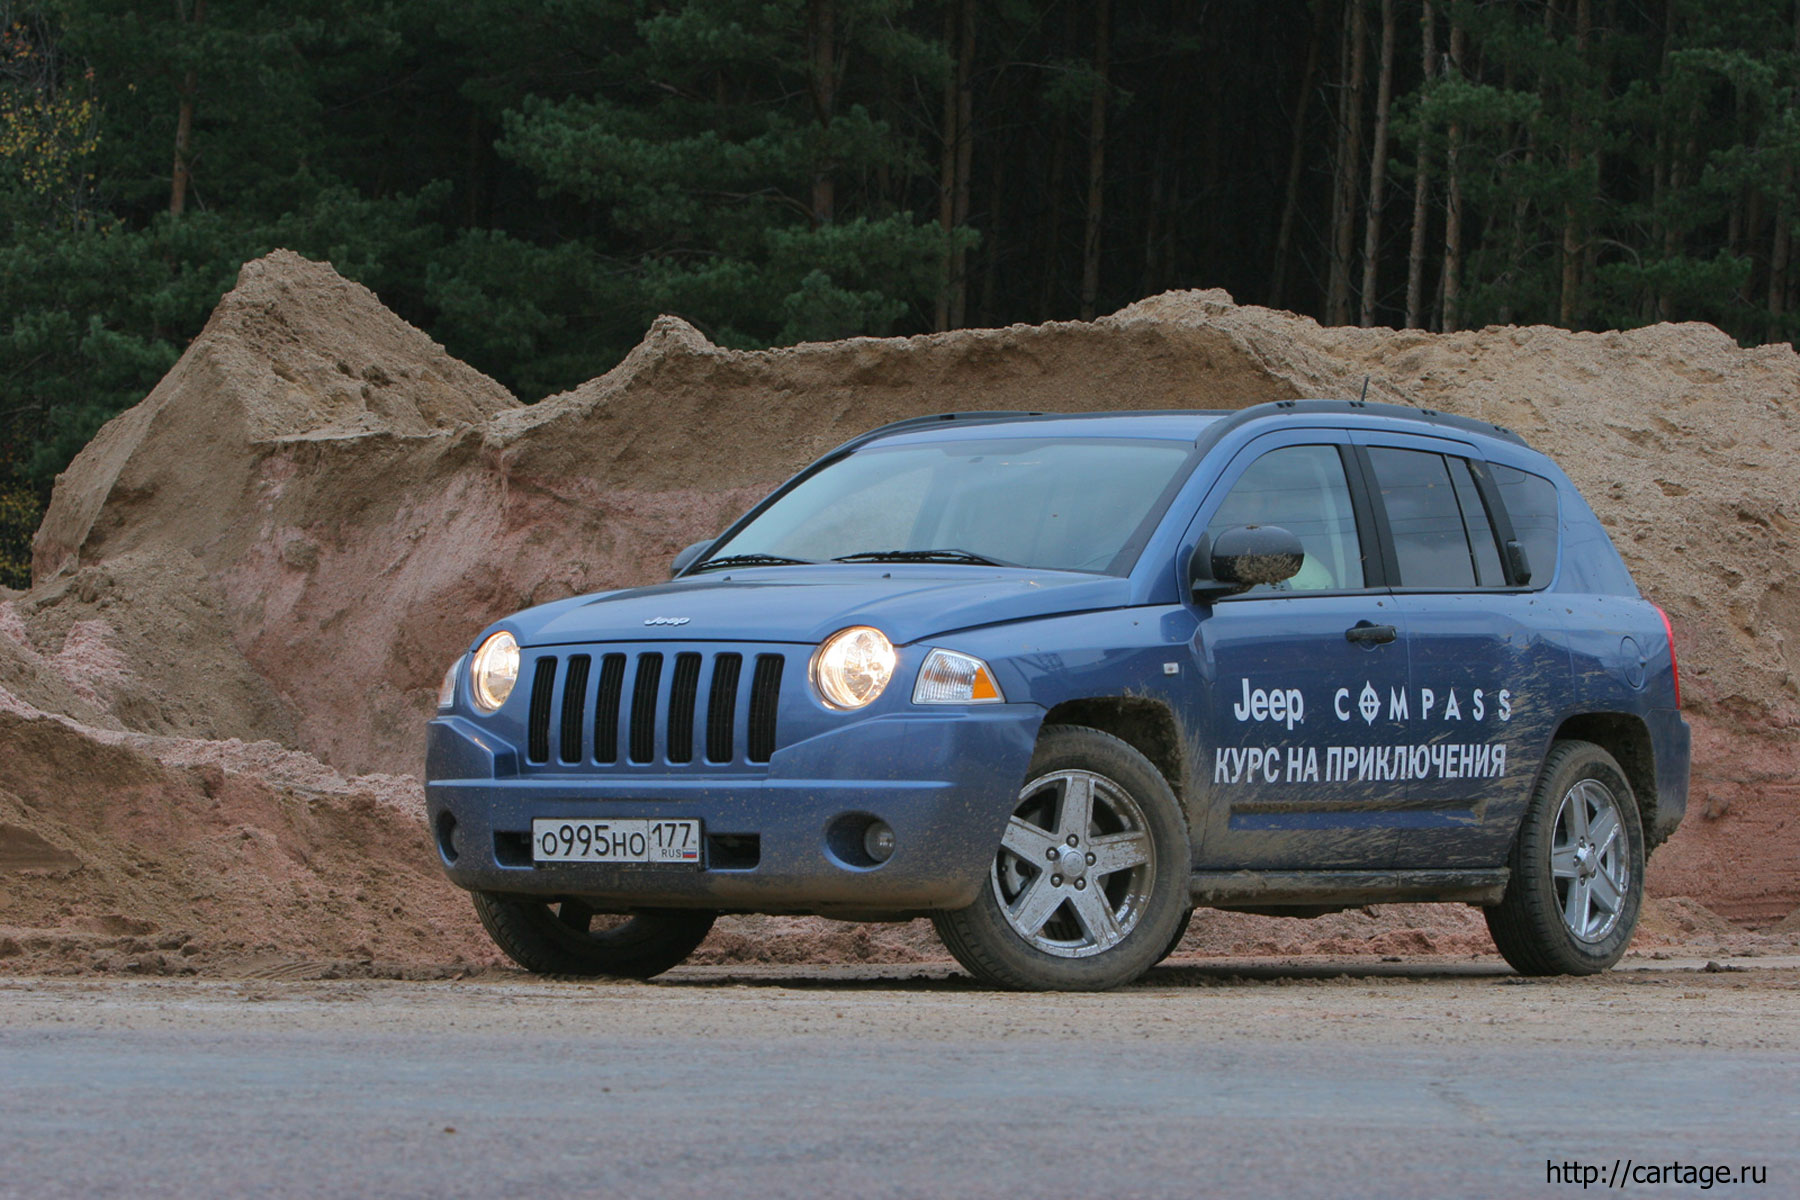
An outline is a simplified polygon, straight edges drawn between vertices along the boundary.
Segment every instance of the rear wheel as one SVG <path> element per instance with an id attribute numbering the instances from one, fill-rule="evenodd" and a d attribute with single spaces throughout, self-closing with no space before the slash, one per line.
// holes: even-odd
<path id="1" fill-rule="evenodd" d="M 479 920 L 498 946 L 515 962 L 530 971 L 546 974 L 647 979 L 682 963 L 705 938 L 716 917 L 707 911 L 661 910 L 624 914 L 601 914 L 577 898 L 552 899 L 476 891 L 472 896 Z"/>
<path id="2" fill-rule="evenodd" d="M 1564 741 L 1554 745 L 1509 857 L 1510 879 L 1500 904 L 1485 910 L 1489 929 L 1500 952 L 1522 975 L 1592 974 L 1613 966 L 1622 956 L 1634 932 L 1642 902 L 1644 845 L 1638 806 L 1629 783 L 1615 760 L 1601 747 L 1584 741 Z"/>
<path id="3" fill-rule="evenodd" d="M 1173 948 L 1190 905 L 1188 890 L 1190 864 L 1185 824 L 1167 781 L 1145 757 L 1119 738 L 1085 727 L 1047 727 L 1040 740 L 984 887 L 972 906 L 933 917 L 939 935 L 957 960 L 975 976 L 997 986 L 1035 990 L 1099 990 L 1138 978 Z"/>

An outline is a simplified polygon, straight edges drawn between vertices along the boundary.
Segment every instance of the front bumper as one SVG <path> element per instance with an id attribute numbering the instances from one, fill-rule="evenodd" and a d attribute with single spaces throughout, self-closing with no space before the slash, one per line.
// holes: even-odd
<path id="1" fill-rule="evenodd" d="M 452 882 L 471 890 L 582 897 L 599 908 L 696 907 L 727 911 L 883 915 L 965 906 L 984 883 L 1026 772 L 1044 709 L 1016 704 L 928 714 L 896 714 L 857 721 L 774 753 L 766 774 L 659 772 L 652 765 L 624 772 L 518 774 L 518 755 L 474 722 L 458 716 L 439 717 L 429 725 L 426 771 L 427 814 L 443 868 Z M 533 818 L 698 818 L 704 837 L 700 864 L 531 864 L 529 838 Z M 894 828 L 896 849 L 886 862 L 862 865 L 844 833 L 872 817 Z"/>

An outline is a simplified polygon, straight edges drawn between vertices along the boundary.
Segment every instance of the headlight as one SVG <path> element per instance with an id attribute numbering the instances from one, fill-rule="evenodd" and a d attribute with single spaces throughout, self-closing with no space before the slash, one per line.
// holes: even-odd
<path id="1" fill-rule="evenodd" d="M 517 682 L 520 663 L 519 648 L 515 638 L 509 632 L 501 631 L 490 636 L 475 653 L 471 669 L 471 689 L 476 706 L 486 712 L 496 711 L 504 704 Z"/>
<path id="2" fill-rule="evenodd" d="M 912 698 L 914 704 L 967 704 L 1004 703 L 1004 698 L 988 666 L 981 660 L 972 656 L 940 648 L 930 652 L 921 667 Z"/>
<path id="3" fill-rule="evenodd" d="M 812 677 L 815 688 L 827 704 L 839 709 L 854 709 L 864 707 L 879 697 L 890 681 L 896 661 L 894 648 L 885 635 L 873 627 L 859 626 L 841 630 L 824 641 L 812 659 Z"/>
<path id="4" fill-rule="evenodd" d="M 440 711 L 449 709 L 454 705 L 457 680 L 462 659 L 459 657 L 451 663 L 443 678 L 438 695 L 437 706 Z"/>

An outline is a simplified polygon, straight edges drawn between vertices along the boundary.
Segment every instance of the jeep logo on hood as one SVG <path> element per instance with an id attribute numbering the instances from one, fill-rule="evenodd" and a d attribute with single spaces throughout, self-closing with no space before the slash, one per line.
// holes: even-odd
<path id="1" fill-rule="evenodd" d="M 685 617 L 659 617 L 645 619 L 644 624 L 648 626 L 682 626 L 688 624 L 691 618 Z"/>

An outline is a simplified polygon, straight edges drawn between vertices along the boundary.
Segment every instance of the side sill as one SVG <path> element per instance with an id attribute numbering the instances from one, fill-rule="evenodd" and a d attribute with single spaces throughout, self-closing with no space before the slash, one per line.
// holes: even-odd
<path id="1" fill-rule="evenodd" d="M 1197 907 L 1280 907 L 1347 906 L 1394 902 L 1443 902 L 1488 905 L 1499 903 L 1509 877 L 1507 867 L 1473 870 L 1305 871 L 1202 871 L 1191 875 L 1190 893 Z"/>

